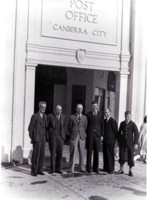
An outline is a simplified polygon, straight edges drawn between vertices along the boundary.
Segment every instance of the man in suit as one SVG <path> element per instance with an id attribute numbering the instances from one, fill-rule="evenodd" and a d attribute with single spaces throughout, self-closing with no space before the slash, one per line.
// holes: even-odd
<path id="1" fill-rule="evenodd" d="M 110 111 L 111 112 L 109 108 L 106 108 L 104 112 L 105 118 L 104 123 L 104 127 L 103 144 L 103 157 L 104 167 L 104 171 L 109 172 L 107 173 L 112 174 L 114 173 L 115 159 L 114 151 L 116 139 L 117 137 L 118 128 L 117 123 L 110 115 Z"/>
<path id="2" fill-rule="evenodd" d="M 91 173 L 92 169 L 91 163 L 92 153 L 94 154 L 93 157 L 93 172 L 98 173 L 99 173 L 99 154 L 101 138 L 103 130 L 103 119 L 102 114 L 98 110 L 98 106 L 97 102 L 93 101 L 92 104 L 92 111 L 91 111 L 86 114 L 88 122 L 87 131 L 87 139 L 86 143 L 87 151 L 87 172 L 90 173 Z"/>
<path id="3" fill-rule="evenodd" d="M 77 150 L 78 147 L 79 151 L 79 168 L 80 172 L 85 172 L 84 156 L 85 148 L 86 131 L 87 125 L 87 118 L 86 116 L 82 114 L 83 109 L 83 105 L 82 104 L 78 104 L 76 107 L 76 113 L 73 115 L 71 115 L 68 125 L 68 129 L 70 134 L 70 152 L 69 169 L 69 173 L 71 173 L 74 171 L 75 159 L 76 154 Z"/>
<path id="4" fill-rule="evenodd" d="M 125 161 L 125 156 L 127 150 L 128 158 L 129 172 L 129 176 L 133 176 L 132 169 L 132 168 L 134 165 L 134 150 L 137 150 L 138 146 L 138 142 L 139 134 L 138 129 L 136 125 L 131 119 L 131 113 L 130 111 L 126 111 L 125 114 L 125 121 L 121 122 L 119 129 L 118 136 L 119 152 L 119 156 L 120 170 L 116 173 L 119 174 L 123 174 L 124 172 L 124 168 L 123 168 Z"/>
<path id="5" fill-rule="evenodd" d="M 31 142 L 33 145 L 32 159 L 31 174 L 33 176 L 37 176 L 37 174 L 44 175 L 43 171 L 45 152 L 46 135 L 47 127 L 47 117 L 45 113 L 46 107 L 47 106 L 46 102 L 42 101 L 40 102 L 39 103 L 39 112 L 38 112 L 33 115 L 32 115 L 28 129 L 30 138 L 31 138 Z"/>
<path id="6" fill-rule="evenodd" d="M 49 115 L 48 118 L 48 130 L 49 146 L 51 158 L 51 165 L 49 173 L 53 173 L 55 172 L 60 174 L 64 173 L 61 170 L 62 157 L 63 151 L 63 147 L 65 138 L 65 134 L 66 122 L 65 115 L 62 114 L 62 107 L 59 105 L 58 104 L 55 108 L 55 113 Z"/>

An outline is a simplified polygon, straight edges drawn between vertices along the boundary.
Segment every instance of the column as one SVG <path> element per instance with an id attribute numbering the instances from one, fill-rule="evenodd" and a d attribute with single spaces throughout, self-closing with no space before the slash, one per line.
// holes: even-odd
<path id="1" fill-rule="evenodd" d="M 29 134 L 28 131 L 28 127 L 30 120 L 31 117 L 34 112 L 34 103 L 35 85 L 35 75 L 36 65 L 28 64 L 27 66 L 26 64 L 26 69 L 25 92 L 25 99 L 24 116 L 24 146 L 24 158 L 29 158 L 31 153 L 32 145 L 30 142 Z"/>
<path id="2" fill-rule="evenodd" d="M 132 46 L 131 44 L 132 59 L 130 64 L 131 74 L 129 79 L 129 83 L 130 93 L 128 93 L 128 104 L 129 108 L 132 112 L 132 119 L 137 125 L 139 129 L 141 127 L 139 126 L 143 123 L 143 119 L 145 114 L 147 110 L 146 105 L 147 100 L 146 99 L 146 90 L 147 92 L 146 83 L 146 69 L 147 65 L 146 64 L 147 52 L 147 48 L 146 46 L 147 40 L 146 36 L 147 32 L 146 24 L 145 20 L 147 16 L 146 7 L 146 1 L 142 1 L 136 0 L 135 2 L 131 2 L 133 3 L 132 8 L 132 14 L 131 41 Z"/>
<path id="3" fill-rule="evenodd" d="M 120 72 L 118 76 L 117 75 L 116 91 L 116 108 L 115 110 L 118 122 L 119 125 L 120 123 L 120 122 L 124 120 L 124 112 L 126 111 L 127 105 L 127 94 L 128 78 L 128 74 L 125 74 Z"/>
<path id="4" fill-rule="evenodd" d="M 128 76 L 130 73 L 129 65 L 130 57 L 130 52 L 129 48 L 130 36 L 130 1 L 126 0 L 123 0 L 122 19 L 121 29 L 121 33 L 120 58 L 120 71 L 117 77 L 116 90 L 116 107 L 115 111 L 117 118 L 119 124 L 123 119 L 124 121 L 124 112 L 125 112 L 127 108 L 127 104 L 128 86 Z"/>

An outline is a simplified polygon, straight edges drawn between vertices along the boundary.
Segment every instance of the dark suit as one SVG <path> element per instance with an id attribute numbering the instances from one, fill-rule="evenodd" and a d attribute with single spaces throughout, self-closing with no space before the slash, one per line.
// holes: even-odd
<path id="1" fill-rule="evenodd" d="M 33 115 L 32 115 L 28 129 L 29 131 L 29 135 L 31 139 L 31 142 L 33 145 L 32 161 L 31 172 L 36 174 L 39 173 L 43 172 L 44 161 L 45 151 L 46 134 L 47 128 L 47 118 L 46 114 L 43 114 L 43 118 L 42 119 L 39 112 Z"/>
<path id="2" fill-rule="evenodd" d="M 51 171 L 61 171 L 62 156 L 63 152 L 63 147 L 65 138 L 65 134 L 66 122 L 65 115 L 61 114 L 59 119 L 57 118 L 55 114 L 50 114 L 48 117 L 48 130 L 49 146 L 51 157 Z"/>
<path id="3" fill-rule="evenodd" d="M 90 172 L 91 172 L 91 162 L 92 152 L 94 152 L 93 163 L 93 170 L 94 172 L 98 172 L 99 170 L 99 154 L 101 138 L 103 130 L 103 121 L 102 114 L 98 111 L 96 116 L 94 115 L 92 111 L 86 114 L 88 120 L 87 133 L 87 139 L 86 143 L 87 151 L 87 171 Z"/>
<path id="4" fill-rule="evenodd" d="M 113 157 L 115 156 L 114 153 L 114 149 L 117 136 L 118 128 L 117 123 L 114 119 L 110 117 L 107 121 L 107 119 L 104 120 L 104 128 L 103 145 L 103 158 L 104 166 L 104 170 L 110 172 L 114 171 L 115 158 Z"/>
<path id="5" fill-rule="evenodd" d="M 134 166 L 134 144 L 137 144 L 138 142 L 139 134 L 138 129 L 136 125 L 133 121 L 130 121 L 127 125 L 126 121 L 122 121 L 120 125 L 118 134 L 119 150 L 119 162 L 122 166 L 125 162 L 125 156 L 126 150 L 127 148 L 128 158 L 128 164 L 130 167 Z"/>
<path id="6" fill-rule="evenodd" d="M 78 119 L 76 114 L 71 116 L 68 124 L 68 128 L 70 135 L 70 154 L 69 167 L 69 171 L 74 171 L 75 157 L 77 150 L 77 146 L 79 149 L 79 162 L 80 166 L 79 167 L 81 171 L 83 171 L 85 170 L 84 159 L 85 143 L 86 135 L 87 121 L 87 117 L 83 115 L 82 114 L 80 119 Z"/>

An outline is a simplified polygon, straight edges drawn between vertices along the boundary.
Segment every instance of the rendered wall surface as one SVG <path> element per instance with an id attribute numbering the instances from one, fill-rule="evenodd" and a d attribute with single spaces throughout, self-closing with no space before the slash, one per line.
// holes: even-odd
<path id="1" fill-rule="evenodd" d="M 113 71 L 117 74 L 117 79 L 115 114 L 116 118 L 119 122 L 124 119 L 124 112 L 127 108 L 132 110 L 133 118 L 139 126 L 146 111 L 146 107 L 145 68 L 146 64 L 142 57 L 146 57 L 142 53 L 143 51 L 141 46 L 142 42 L 140 22 L 142 20 L 136 13 L 133 18 L 134 22 L 130 17 L 134 9 L 130 3 L 139 1 L 119 0 L 112 0 L 110 6 L 110 0 L 104 0 L 102 4 L 100 0 L 83 1 L 85 0 L 65 0 L 59 16 L 58 0 L 28 0 L 16 1 L 14 0 L 7 4 L 7 9 L 5 13 L 5 20 L 10 22 L 4 26 L 7 33 L 5 37 L 6 41 L 5 52 L 3 58 L 5 70 L 2 71 L 2 78 L 3 92 L 5 96 L 2 100 L 3 124 L 4 140 L 3 138 L 2 160 L 7 161 L 18 158 L 21 163 L 25 157 L 27 159 L 32 148 L 27 130 L 30 118 L 34 111 L 34 99 L 35 77 L 35 71 L 38 64 L 44 64 L 54 66 L 60 66 L 85 69 L 92 69 L 108 71 Z M 130 53 L 130 41 L 133 46 Z M 141 101 L 135 97 L 139 94 Z M 89 97 L 86 97 L 88 102 L 91 101 Z M 138 46 L 142 50 L 137 52 Z M 91 108 L 87 103 L 87 110 Z M 100 82 L 98 86 L 104 86 Z M 139 3 L 133 6 L 138 7 Z M 96 74 L 93 83 L 93 88 Z M 141 113 L 138 115 L 138 110 Z M 131 26 L 133 21 L 133 28 Z"/>

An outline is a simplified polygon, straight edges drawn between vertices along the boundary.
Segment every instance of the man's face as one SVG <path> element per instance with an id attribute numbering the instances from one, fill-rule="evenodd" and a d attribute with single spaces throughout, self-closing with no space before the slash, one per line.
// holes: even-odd
<path id="1" fill-rule="evenodd" d="M 42 114 L 43 113 L 46 111 L 46 104 L 42 104 L 39 106 L 39 110 Z"/>
<path id="2" fill-rule="evenodd" d="M 109 109 L 106 109 L 104 113 L 105 117 L 108 118 L 110 117 L 110 113 Z"/>
<path id="3" fill-rule="evenodd" d="M 61 115 L 62 111 L 62 107 L 61 106 L 57 106 L 56 109 L 55 113 L 57 114 L 55 115 Z"/>
<path id="4" fill-rule="evenodd" d="M 82 105 L 78 105 L 76 109 L 77 113 L 77 114 L 81 115 L 83 110 L 83 106 Z"/>
<path id="5" fill-rule="evenodd" d="M 98 108 L 98 104 L 92 104 L 92 110 L 93 112 L 97 112 Z"/>
<path id="6" fill-rule="evenodd" d="M 126 116 L 125 114 L 125 119 L 128 123 L 131 119 L 131 114 L 127 114 Z"/>

